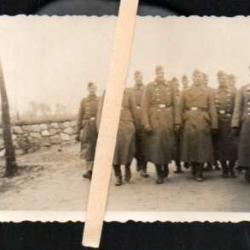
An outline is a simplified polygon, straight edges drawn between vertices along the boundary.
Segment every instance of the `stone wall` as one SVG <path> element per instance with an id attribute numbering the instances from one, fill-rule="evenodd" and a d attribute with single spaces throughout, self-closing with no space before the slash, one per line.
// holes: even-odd
<path id="1" fill-rule="evenodd" d="M 61 145 L 70 144 L 75 142 L 76 128 L 76 119 L 58 119 L 53 121 L 41 121 L 17 122 L 12 125 L 12 134 L 13 142 L 15 146 L 17 154 L 23 154 L 37 151 L 38 150 L 48 148 L 54 145 Z M 0 149 L 2 150 L 4 149 L 3 140 L 3 131 L 0 127 Z"/>

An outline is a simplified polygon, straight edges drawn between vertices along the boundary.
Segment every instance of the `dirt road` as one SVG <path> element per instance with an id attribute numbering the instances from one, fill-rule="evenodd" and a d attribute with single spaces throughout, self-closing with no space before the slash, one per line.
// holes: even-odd
<path id="1" fill-rule="evenodd" d="M 206 173 L 207 179 L 202 183 L 197 183 L 192 180 L 188 171 L 180 175 L 173 174 L 173 166 L 171 169 L 171 173 L 168 180 L 162 185 L 156 185 L 153 165 L 149 165 L 150 178 L 143 179 L 133 170 L 133 179 L 131 184 L 126 184 L 120 187 L 115 187 L 112 182 L 109 199 L 109 210 L 115 210 L 174 211 L 172 210 L 183 211 L 250 211 L 250 185 L 246 184 L 243 175 L 239 175 L 236 179 L 222 179 L 219 172 L 210 172 Z M 81 177 L 84 170 L 84 164 L 79 158 L 78 154 L 79 150 L 79 145 L 75 145 L 65 147 L 61 149 L 56 147 L 49 150 L 17 157 L 20 167 L 20 175 L 10 179 L 0 178 L 0 210 L 81 210 L 86 207 L 89 187 L 89 182 Z"/>

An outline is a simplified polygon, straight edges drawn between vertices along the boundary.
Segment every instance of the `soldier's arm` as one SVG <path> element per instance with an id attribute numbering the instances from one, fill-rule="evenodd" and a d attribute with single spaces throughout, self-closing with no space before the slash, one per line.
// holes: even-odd
<path id="1" fill-rule="evenodd" d="M 150 91 L 149 86 L 146 86 L 143 93 L 142 100 L 142 123 L 145 128 L 149 128 L 150 126 L 148 114 L 149 108 L 150 93 L 148 92 Z"/>
<path id="2" fill-rule="evenodd" d="M 185 103 L 185 95 L 184 97 L 185 93 L 185 89 L 180 95 L 179 102 L 179 113 L 180 125 L 182 125 L 183 121 L 183 114 Z"/>
<path id="3" fill-rule="evenodd" d="M 129 96 L 129 103 L 132 116 L 134 121 L 136 121 L 136 104 L 134 92 L 131 90 Z"/>
<path id="4" fill-rule="evenodd" d="M 83 99 L 80 104 L 80 107 L 78 112 L 77 125 L 77 130 L 76 132 L 78 136 L 80 135 L 80 131 L 82 127 L 82 121 L 84 116 L 85 108 L 85 103 L 84 99 Z"/>
<path id="5" fill-rule="evenodd" d="M 180 125 L 181 123 L 181 119 L 180 102 L 180 94 L 178 89 L 177 88 L 173 88 L 172 95 L 173 100 L 174 112 L 174 119 L 175 125 Z"/>
<path id="6" fill-rule="evenodd" d="M 233 115 L 231 125 L 231 127 L 235 128 L 239 128 L 240 126 L 241 116 L 243 100 L 243 91 L 242 87 L 239 91 L 238 89 L 235 99 L 235 103 Z"/>
<path id="7" fill-rule="evenodd" d="M 97 131 L 99 131 L 101 120 L 103 106 L 105 95 L 105 91 L 102 96 L 99 100 L 97 114 L 96 119 L 96 123 Z"/>
<path id="8" fill-rule="evenodd" d="M 215 102 L 215 98 L 214 93 L 213 91 L 209 91 L 209 111 L 211 122 L 211 128 L 213 129 L 217 129 L 218 127 L 218 118 Z"/>

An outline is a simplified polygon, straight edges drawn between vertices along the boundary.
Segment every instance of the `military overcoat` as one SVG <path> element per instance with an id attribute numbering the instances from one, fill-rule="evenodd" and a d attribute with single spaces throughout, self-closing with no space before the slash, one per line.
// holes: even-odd
<path id="1" fill-rule="evenodd" d="M 135 125 L 136 129 L 135 136 L 135 158 L 137 159 L 137 163 L 140 164 L 145 164 L 145 152 L 146 134 L 143 126 L 142 117 L 142 98 L 145 87 L 142 83 L 141 85 L 136 85 L 131 89 L 134 94 L 136 108 L 135 111 Z"/>
<path id="2" fill-rule="evenodd" d="M 192 86 L 182 92 L 180 103 L 180 107 L 182 115 L 182 124 L 181 149 L 181 157 L 182 161 L 186 162 L 190 162 L 205 163 L 203 162 L 213 163 L 214 159 L 214 154 L 211 129 L 218 129 L 218 122 L 216 109 L 214 99 L 214 94 L 212 90 L 202 86 Z"/>
<path id="3" fill-rule="evenodd" d="M 135 155 L 135 118 L 136 108 L 135 99 L 133 93 L 130 89 L 125 89 L 122 104 L 118 132 L 116 142 L 115 154 L 114 155 L 113 164 L 117 164 L 122 165 L 129 164 L 133 161 L 132 160 Z"/>
<path id="4" fill-rule="evenodd" d="M 236 127 L 240 128 L 240 135 L 238 149 L 238 165 L 244 167 L 250 167 L 250 84 L 244 86 L 238 91 L 236 96 L 234 112 L 232 120 L 232 127 Z"/>
<path id="5" fill-rule="evenodd" d="M 80 137 L 81 145 L 81 158 L 85 159 L 86 161 L 90 161 L 90 162 L 94 160 L 97 137 L 96 116 L 97 116 L 98 104 L 99 100 L 97 96 L 93 95 L 94 96 L 89 96 L 83 99 L 81 102 L 78 115 L 77 126 L 77 133 Z"/>
<path id="6" fill-rule="evenodd" d="M 116 165 L 123 165 L 131 163 L 133 158 L 135 155 L 135 119 L 136 107 L 134 95 L 131 89 L 126 88 L 124 92 L 121 109 L 119 125 L 116 140 L 115 153 L 114 151 L 113 164 Z M 97 121 L 99 125 L 100 121 L 105 92 L 101 101 L 100 100 L 100 105 L 98 109 L 98 116 Z"/>
<path id="7" fill-rule="evenodd" d="M 235 103 L 236 89 L 229 87 L 219 87 L 215 92 L 215 100 L 216 108 L 218 116 L 218 132 L 214 140 L 215 154 L 216 160 L 225 161 L 229 160 L 230 161 L 237 161 L 237 137 L 233 136 L 231 128 L 232 117 Z"/>
<path id="8" fill-rule="evenodd" d="M 148 84 L 145 89 L 142 102 L 143 108 L 143 123 L 145 128 L 149 128 L 151 131 L 147 134 L 146 151 L 146 159 L 152 163 L 161 165 L 170 163 L 175 157 L 175 145 L 176 147 L 175 139 L 174 126 L 180 123 L 180 115 L 179 111 L 178 104 L 175 97 L 176 96 L 175 91 L 171 84 L 166 81 L 162 82 L 155 81 Z"/>

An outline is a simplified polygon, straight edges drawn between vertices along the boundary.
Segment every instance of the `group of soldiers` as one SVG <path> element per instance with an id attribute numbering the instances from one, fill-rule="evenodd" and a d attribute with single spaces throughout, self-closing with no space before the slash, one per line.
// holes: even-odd
<path id="1" fill-rule="evenodd" d="M 182 76 L 182 91 L 180 88 L 178 79 L 174 78 L 170 81 L 166 80 L 163 66 L 157 66 L 155 70 L 155 77 L 153 81 L 144 86 L 142 73 L 138 70 L 134 74 L 134 86 L 125 89 L 122 104 L 119 125 L 113 162 L 113 166 L 115 177 L 115 185 L 120 186 L 124 181 L 129 183 L 131 179 L 131 162 L 135 158 L 137 163 L 136 167 L 142 177 L 148 177 L 147 168 L 147 162 L 155 164 L 156 174 L 156 184 L 162 184 L 169 174 L 169 164 L 174 160 L 176 167 L 175 173 L 182 173 L 182 162 L 186 168 L 190 168 L 193 179 L 200 182 L 204 180 L 203 174 L 205 169 L 217 168 L 220 164 L 222 171 L 222 177 L 235 177 L 235 168 L 245 168 L 246 179 L 250 181 L 250 84 L 243 86 L 237 91 L 235 85 L 235 77 L 222 71 L 217 72 L 218 82 L 218 88 L 214 89 L 208 86 L 208 75 L 198 70 L 194 70 L 190 87 L 187 76 Z M 83 177 L 91 179 L 98 132 L 98 124 L 100 120 L 104 94 L 100 99 L 96 95 L 96 84 L 89 82 L 88 87 L 88 96 L 82 100 L 80 107 L 78 118 L 77 135 L 76 139 L 81 142 L 81 157 L 85 159 L 87 166 L 87 170 Z M 124 173 L 124 179 L 121 166 L 125 166 Z"/>

